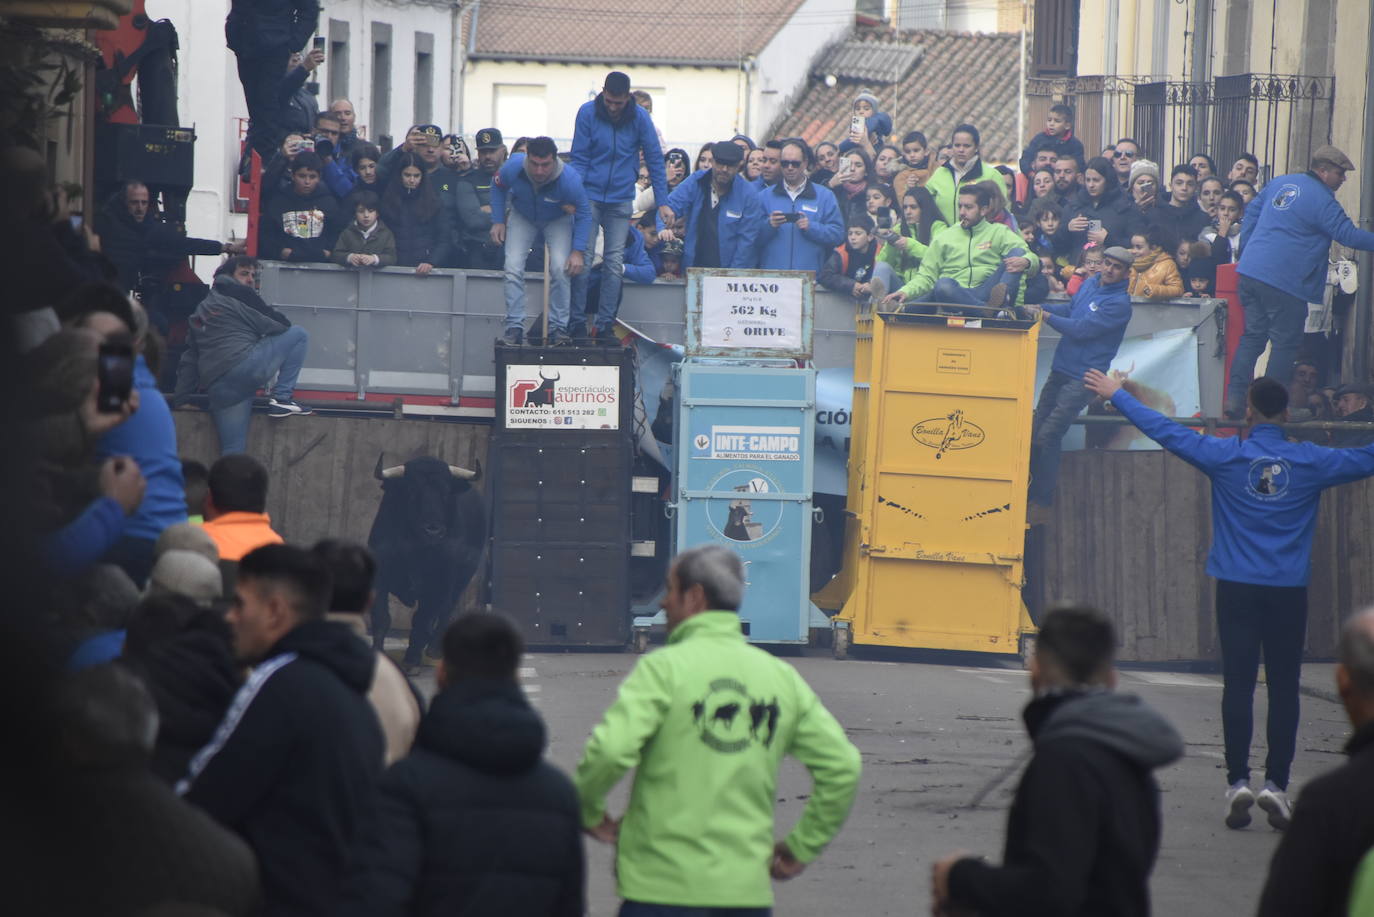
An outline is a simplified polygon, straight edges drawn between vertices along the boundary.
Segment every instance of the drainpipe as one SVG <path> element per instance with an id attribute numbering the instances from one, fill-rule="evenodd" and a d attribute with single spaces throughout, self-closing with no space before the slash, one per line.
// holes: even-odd
<path id="1" fill-rule="evenodd" d="M 468 38 L 465 51 L 462 55 L 461 65 L 459 66 L 455 92 L 457 96 L 456 115 L 452 132 L 463 133 L 465 109 L 465 78 L 468 61 L 475 49 L 475 39 L 478 22 L 478 15 L 480 8 L 480 0 L 476 0 L 470 6 L 462 7 L 460 15 L 471 11 L 468 28 Z M 455 28 L 455 48 L 460 44 L 461 32 Z"/>
<path id="2" fill-rule="evenodd" d="M 462 49 L 460 27 L 464 10 L 460 0 L 455 0 L 451 6 L 450 75 L 449 89 L 450 93 L 450 114 L 448 119 L 449 129 L 452 133 L 461 133 L 461 71 L 460 58 Z"/>
<path id="3" fill-rule="evenodd" d="M 1370 328 L 1374 321 L 1374 253 L 1360 251 L 1357 257 L 1360 298 L 1355 310 L 1356 339 L 1358 343 L 1353 352 L 1350 378 L 1363 381 L 1369 377 L 1369 348 L 1374 341 Z M 1374 217 L 1374 165 L 1374 67 L 1367 67 L 1361 177 L 1360 211 L 1358 221 L 1359 228 L 1370 230 Z M 1374 9 L 1370 9 L 1369 42 L 1374 42 Z"/>
<path id="4" fill-rule="evenodd" d="M 1020 32 L 1020 52 L 1019 85 L 1017 120 L 1017 138 L 1025 138 L 1026 134 L 1025 126 L 1027 79 L 1027 32 L 1029 0 L 1022 0 L 1022 20 Z"/>

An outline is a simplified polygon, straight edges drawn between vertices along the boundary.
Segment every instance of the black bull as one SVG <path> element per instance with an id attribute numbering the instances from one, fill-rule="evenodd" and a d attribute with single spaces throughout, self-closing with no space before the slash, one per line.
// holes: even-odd
<path id="1" fill-rule="evenodd" d="M 374 647 L 381 649 L 390 627 L 389 596 L 394 595 L 404 604 L 415 607 L 409 645 L 404 656 L 407 664 L 420 664 L 422 652 L 429 647 L 431 655 L 440 655 L 440 640 L 452 612 L 481 563 L 487 539 L 488 519 L 485 500 L 470 482 L 481 473 L 452 467 L 437 458 L 421 457 L 384 471 L 380 455 L 374 474 L 382 482 L 383 496 L 367 542 L 377 560 L 376 599 L 371 612 Z"/>

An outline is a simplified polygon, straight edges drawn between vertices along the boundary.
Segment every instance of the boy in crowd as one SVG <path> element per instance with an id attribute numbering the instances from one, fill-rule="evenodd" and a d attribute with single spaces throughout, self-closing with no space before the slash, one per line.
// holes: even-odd
<path id="1" fill-rule="evenodd" d="M 900 201 L 911 187 L 923 186 L 933 170 L 928 151 L 928 139 L 922 131 L 910 131 L 902 137 L 902 156 L 905 168 L 895 176 L 892 183 L 895 199 Z"/>
<path id="2" fill-rule="evenodd" d="M 334 262 L 340 265 L 359 268 L 388 266 L 396 263 L 396 244 L 393 232 L 379 221 L 379 198 L 373 191 L 361 191 L 350 198 L 354 204 L 354 221 L 340 234 L 332 256 Z"/>
<path id="3" fill-rule="evenodd" d="M 883 296 L 895 283 L 895 276 L 890 265 L 876 260 L 883 244 L 874 236 L 872 220 L 865 212 L 856 209 L 849 215 L 846 243 L 836 248 L 829 256 L 825 266 L 818 275 L 818 282 L 827 289 L 848 294 L 856 300 L 862 300 L 872 296 L 875 287 L 879 287 Z M 880 283 L 873 283 L 877 276 L 882 278 Z"/>
<path id="4" fill-rule="evenodd" d="M 324 162 L 313 151 L 297 155 L 290 163 L 289 170 L 291 185 L 288 190 L 274 195 L 262 216 L 263 257 L 298 262 L 328 262 L 343 221 L 338 201 L 320 182 Z"/>
<path id="5" fill-rule="evenodd" d="M 1050 149 L 1065 155 L 1072 155 L 1081 170 L 1085 161 L 1085 152 L 1082 144 L 1073 134 L 1074 111 L 1069 105 L 1057 104 L 1051 107 L 1046 117 L 1044 130 L 1032 137 L 1022 153 L 1019 162 L 1020 171 L 1029 178 L 1033 173 L 1033 167 L 1037 154 L 1042 150 Z"/>

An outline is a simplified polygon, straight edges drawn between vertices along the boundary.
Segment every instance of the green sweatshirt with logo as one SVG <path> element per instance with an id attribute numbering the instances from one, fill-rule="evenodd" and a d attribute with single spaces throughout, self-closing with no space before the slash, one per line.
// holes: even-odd
<path id="1" fill-rule="evenodd" d="M 913 299 L 929 293 L 940 278 L 949 278 L 966 288 L 975 288 L 999 268 L 1003 260 L 1014 252 L 1026 257 L 1029 263 L 1018 288 L 1017 303 L 1023 302 L 1027 279 L 1039 272 L 1040 264 L 1038 257 L 1026 254 L 1027 245 L 1021 236 L 1003 224 L 981 220 L 969 230 L 956 223 L 933 237 L 917 272 L 901 289 L 905 299 Z"/>
<path id="2" fill-rule="evenodd" d="M 628 770 L 637 768 L 629 804 L 620 827 L 617 855 L 618 891 L 626 901 L 692 907 L 771 907 L 773 898 L 769 869 L 774 845 L 774 806 L 779 765 L 785 753 L 800 759 L 813 777 L 814 788 L 799 822 L 784 840 L 801 862 L 813 861 L 843 825 L 854 799 L 861 767 L 860 754 L 794 667 L 746 643 L 734 612 L 710 611 L 691 616 L 672 631 L 667 646 L 644 657 L 622 683 L 616 699 L 590 737 L 575 776 L 584 827 L 602 822 L 606 795 Z"/>

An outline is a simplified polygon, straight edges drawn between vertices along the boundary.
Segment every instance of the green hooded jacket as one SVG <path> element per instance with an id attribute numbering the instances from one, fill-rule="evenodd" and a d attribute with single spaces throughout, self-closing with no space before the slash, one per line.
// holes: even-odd
<path id="1" fill-rule="evenodd" d="M 958 188 L 984 180 L 994 180 L 1002 183 L 1002 175 L 994 168 L 979 160 L 965 175 L 962 180 L 956 182 L 952 165 L 947 163 L 936 168 L 931 174 L 925 185 L 935 201 L 944 221 L 952 227 L 958 220 L 957 206 Z"/>
<path id="2" fill-rule="evenodd" d="M 902 248 L 894 244 L 884 244 L 879 254 L 879 260 L 889 264 L 905 284 L 915 278 L 929 246 L 920 242 L 916 237 L 918 227 L 912 226 L 903 236 L 907 241 L 907 246 Z M 930 238 L 932 242 L 948 225 L 941 220 L 935 220 L 931 227 Z"/>
<path id="3" fill-rule="evenodd" d="M 929 293 L 940 278 L 949 278 L 966 288 L 975 288 L 990 276 L 1013 251 L 1017 251 L 1027 258 L 1029 265 L 1018 288 L 1017 303 L 1023 302 L 1026 285 L 1024 281 L 1039 272 L 1040 262 L 1034 255 L 1026 254 L 1027 245 L 1020 235 L 1001 223 L 994 223 L 982 219 L 969 230 L 956 223 L 932 238 L 918 271 L 901 289 L 905 299 L 913 299 Z"/>
<path id="4" fill-rule="evenodd" d="M 815 859 L 844 823 L 857 790 L 861 755 L 794 667 L 745 642 L 736 613 L 712 610 L 689 617 L 671 632 L 667 646 L 642 658 L 620 686 L 618 696 L 591 735 L 575 774 L 584 827 L 602 822 L 606 795 L 628 770 L 638 767 L 617 845 L 618 892 L 626 901 L 692 907 L 771 908 L 773 897 L 769 869 L 774 847 L 774 810 L 778 769 L 785 753 L 797 757 L 811 773 L 815 786 L 800 820 L 785 840 L 794 857 L 805 863 Z"/>

